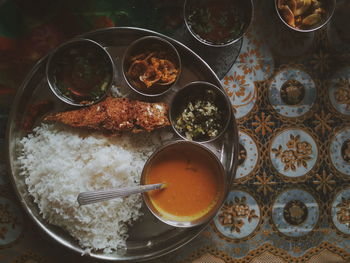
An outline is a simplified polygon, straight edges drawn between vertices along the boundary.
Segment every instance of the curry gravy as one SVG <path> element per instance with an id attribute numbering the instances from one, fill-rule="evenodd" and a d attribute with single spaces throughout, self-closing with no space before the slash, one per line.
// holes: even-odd
<path id="1" fill-rule="evenodd" d="M 193 220 L 201 217 L 207 213 L 217 202 L 223 190 L 223 182 L 222 173 L 214 158 L 209 155 L 210 154 L 198 147 L 189 147 L 189 145 L 180 144 L 170 150 L 162 150 L 152 161 L 146 171 L 145 180 L 145 184 L 162 183 L 167 183 L 167 188 L 160 190 L 152 191 L 148 193 L 149 198 L 154 207 L 165 217 L 169 219 L 175 219 L 179 221 Z"/>

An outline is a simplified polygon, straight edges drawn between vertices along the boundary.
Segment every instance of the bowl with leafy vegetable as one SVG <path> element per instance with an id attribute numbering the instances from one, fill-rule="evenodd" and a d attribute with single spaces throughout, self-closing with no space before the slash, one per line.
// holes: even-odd
<path id="1" fill-rule="evenodd" d="M 253 4 L 252 0 L 186 0 L 184 6 L 184 18 L 187 29 L 195 39 L 208 46 L 215 47 L 221 47 L 230 45 L 241 39 L 247 30 L 252 20 L 253 14 Z"/>
<path id="2" fill-rule="evenodd" d="M 232 111 L 231 103 L 223 90 L 216 86 L 210 83 L 202 81 L 196 81 L 188 84 L 177 92 L 174 96 L 170 106 L 170 120 L 173 128 L 178 135 L 184 139 L 199 142 L 210 142 L 219 138 L 226 130 L 231 119 Z"/>

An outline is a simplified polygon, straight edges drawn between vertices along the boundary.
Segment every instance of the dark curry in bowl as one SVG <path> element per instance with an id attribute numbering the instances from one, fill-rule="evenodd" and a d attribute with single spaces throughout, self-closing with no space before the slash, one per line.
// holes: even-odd
<path id="1" fill-rule="evenodd" d="M 49 85 L 53 92 L 62 100 L 71 105 L 80 106 L 90 105 L 104 98 L 113 81 L 114 73 L 114 65 L 112 59 L 104 48 L 94 41 L 86 39 L 77 39 L 66 43 L 57 48 L 50 56 L 47 65 L 46 71 Z"/>

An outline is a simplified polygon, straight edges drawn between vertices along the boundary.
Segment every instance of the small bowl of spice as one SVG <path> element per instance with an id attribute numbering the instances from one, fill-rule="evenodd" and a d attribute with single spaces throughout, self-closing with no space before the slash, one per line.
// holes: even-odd
<path id="1" fill-rule="evenodd" d="M 50 88 L 57 97 L 68 104 L 76 106 L 87 106 L 95 103 L 101 100 L 106 96 L 114 81 L 115 69 L 114 63 L 108 52 L 98 43 L 89 39 L 75 39 L 61 45 L 52 52 L 48 59 L 46 66 L 46 74 L 48 83 Z"/>
<path id="2" fill-rule="evenodd" d="M 162 38 L 154 36 L 147 36 L 134 41 L 127 49 L 124 55 L 122 65 L 122 70 L 125 78 L 129 86 L 140 95 L 153 97 L 163 95 L 175 84 L 179 77 L 181 70 L 181 63 L 179 54 L 175 47 L 169 42 Z"/>
<path id="3" fill-rule="evenodd" d="M 210 83 L 201 81 L 196 81 L 188 84 L 176 93 L 170 105 L 170 120 L 173 128 L 179 136 L 187 140 L 202 142 L 209 142 L 218 139 L 226 130 L 231 119 L 232 111 L 231 104 L 227 96 L 222 89 Z"/>
<path id="4" fill-rule="evenodd" d="M 275 8 L 279 17 L 283 23 L 293 30 L 300 32 L 311 32 L 319 29 L 325 25 L 329 21 L 333 14 L 335 9 L 336 4 L 336 0 L 275 0 Z"/>
<path id="5" fill-rule="evenodd" d="M 205 45 L 213 47 L 221 47 L 230 45 L 241 39 L 251 23 L 253 15 L 253 5 L 252 0 L 186 0 L 184 6 L 184 18 L 186 26 L 192 36 Z"/>

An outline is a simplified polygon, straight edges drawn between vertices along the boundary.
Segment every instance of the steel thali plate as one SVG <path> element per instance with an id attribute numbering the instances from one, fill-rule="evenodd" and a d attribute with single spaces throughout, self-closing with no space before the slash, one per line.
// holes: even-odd
<path id="1" fill-rule="evenodd" d="M 55 109 L 63 110 L 69 107 L 56 98 L 49 89 L 45 76 L 45 66 L 48 56 L 44 56 L 33 68 L 17 92 L 11 111 L 7 128 L 7 151 L 9 172 L 11 179 L 20 201 L 28 214 L 43 231 L 47 233 L 50 237 L 65 246 L 81 254 L 85 250 L 80 247 L 77 241 L 61 228 L 49 224 L 41 217 L 38 207 L 29 194 L 22 175 L 21 177 L 18 162 L 18 141 L 27 134 L 21 129 L 28 107 L 44 99 L 49 99 L 55 101 Z M 151 35 L 159 36 L 171 42 L 179 52 L 182 62 L 182 70 L 179 80 L 165 97 L 151 100 L 169 102 L 174 92 L 190 82 L 198 80 L 206 81 L 221 87 L 220 81 L 212 70 L 201 58 L 188 48 L 179 42 L 156 32 L 138 28 L 121 27 L 98 30 L 81 35 L 80 37 L 88 38 L 98 42 L 107 49 L 112 56 L 116 65 L 116 86 L 127 87 L 126 83 L 122 76 L 121 67 L 122 56 L 127 46 L 140 37 Z M 177 228 L 166 225 L 155 218 L 147 209 L 143 207 L 144 216 L 130 227 L 126 250 L 105 254 L 101 252 L 91 252 L 90 256 L 97 259 L 120 261 L 141 261 L 159 257 L 177 249 L 190 241 L 198 235 L 208 224 L 190 228 Z M 229 182 L 233 181 L 237 167 L 238 147 L 238 134 L 236 120 L 232 116 L 232 120 L 227 131 L 222 138 L 212 143 L 204 145 L 213 151 L 220 159 L 225 169 Z M 130 97 L 142 100 L 146 99 L 130 92 Z M 174 133 L 174 139 L 179 139 Z"/>

